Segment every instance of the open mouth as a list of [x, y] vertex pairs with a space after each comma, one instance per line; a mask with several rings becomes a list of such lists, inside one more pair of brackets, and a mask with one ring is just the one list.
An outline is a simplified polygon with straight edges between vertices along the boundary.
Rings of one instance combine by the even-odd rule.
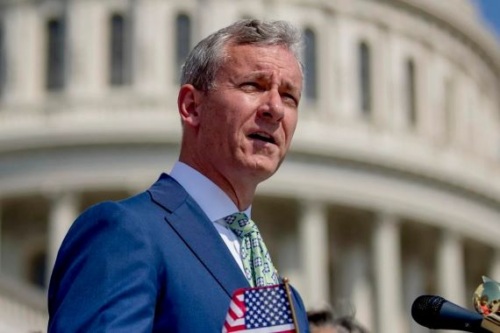
[[275, 144], [276, 143], [273, 137], [272, 136], [265, 133], [259, 132], [255, 133], [253, 133], [249, 135], [249, 138], [262, 141], [269, 143]]

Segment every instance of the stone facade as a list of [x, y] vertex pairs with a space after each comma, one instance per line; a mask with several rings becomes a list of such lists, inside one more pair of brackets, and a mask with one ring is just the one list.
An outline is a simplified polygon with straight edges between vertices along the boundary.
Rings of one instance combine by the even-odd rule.
[[259, 188], [253, 211], [279, 270], [301, 291], [308, 308], [346, 300], [355, 306], [358, 319], [375, 333], [415, 333], [427, 331], [412, 322], [408, 310], [418, 294], [437, 294], [470, 309], [472, 293], [484, 274], [500, 280], [500, 99], [500, 45], [487, 30], [470, 1], [400, 0], [128, 0], [0, 0], [0, 273], [0, 332], [35, 332], [47, 330], [44, 288], [62, 238], [77, 214], [96, 201], [125, 198], [144, 189], [175, 162], [179, 150], [180, 124], [176, 108], [179, 66], [186, 49], [211, 32], [239, 18], [287, 19], [305, 31], [306, 90], [301, 105], [299, 124], [289, 156], [278, 173]]

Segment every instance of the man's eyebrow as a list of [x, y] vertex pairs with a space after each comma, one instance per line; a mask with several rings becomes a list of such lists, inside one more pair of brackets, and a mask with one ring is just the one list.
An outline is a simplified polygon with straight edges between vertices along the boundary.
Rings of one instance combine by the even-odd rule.
[[[270, 78], [274, 75], [273, 74], [266, 71], [257, 71], [249, 73], [245, 77], [245, 79], [266, 79]], [[301, 94], [301, 89], [295, 84], [294, 83], [287, 80], [288, 81], [284, 81], [281, 85], [282, 89], [291, 92], [295, 93], [300, 96]]]
[[301, 90], [298, 88], [299, 87], [291, 82], [287, 81], [285, 82], [284, 82], [283, 86], [287, 91], [295, 93], [299, 96], [301, 95]]
[[249, 78], [259, 79], [268, 78], [272, 76], [273, 75], [263, 71], [255, 71], [257, 72], [252, 72], [248, 74], [244, 77]]

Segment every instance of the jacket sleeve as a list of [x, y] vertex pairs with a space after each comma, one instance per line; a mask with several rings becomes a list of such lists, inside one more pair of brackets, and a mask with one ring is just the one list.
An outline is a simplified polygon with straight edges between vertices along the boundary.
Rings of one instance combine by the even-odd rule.
[[153, 326], [156, 300], [159, 287], [159, 259], [155, 257], [155, 249], [148, 231], [140, 217], [119, 204], [109, 202], [95, 206], [78, 218], [70, 229], [59, 251], [50, 282], [48, 299], [49, 313], [48, 333], [64, 332], [152, 332]]

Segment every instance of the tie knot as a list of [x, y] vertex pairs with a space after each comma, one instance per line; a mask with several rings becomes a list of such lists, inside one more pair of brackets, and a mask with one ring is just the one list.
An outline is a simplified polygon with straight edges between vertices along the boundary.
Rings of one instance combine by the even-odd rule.
[[248, 218], [248, 216], [244, 213], [235, 213], [223, 218], [229, 228], [240, 238], [242, 238], [246, 235], [256, 230], [256, 226], [254, 222]]

